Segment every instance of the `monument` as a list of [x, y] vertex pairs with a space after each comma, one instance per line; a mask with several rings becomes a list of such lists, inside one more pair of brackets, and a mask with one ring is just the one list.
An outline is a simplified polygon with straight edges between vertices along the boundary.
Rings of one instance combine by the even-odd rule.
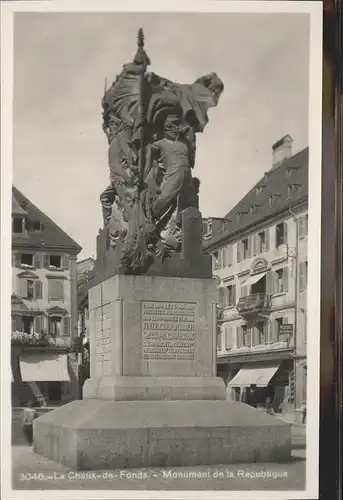
[[189, 85], [177, 84], [146, 70], [150, 62], [144, 48], [143, 31], [139, 30], [138, 50], [132, 63], [127, 64], [103, 98], [103, 128], [109, 143], [110, 185], [101, 196], [105, 227], [98, 234], [96, 277], [89, 292], [91, 343], [91, 376], [83, 387], [83, 400], [71, 402], [34, 421], [34, 452], [76, 469], [85, 470], [133, 467], [223, 464], [237, 462], [285, 461], [290, 459], [291, 449], [290, 425], [241, 403], [226, 401], [225, 383], [216, 374], [216, 335], [217, 295], [210, 258], [201, 253], [202, 224], [198, 204], [199, 181], [191, 175], [195, 164], [196, 134], [205, 130], [208, 109], [217, 105], [224, 86], [214, 72]]

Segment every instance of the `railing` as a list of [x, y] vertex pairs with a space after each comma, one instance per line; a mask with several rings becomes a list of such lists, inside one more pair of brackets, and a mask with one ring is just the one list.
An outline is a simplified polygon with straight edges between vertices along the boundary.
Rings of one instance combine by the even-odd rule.
[[69, 336], [53, 336], [43, 333], [34, 333], [28, 334], [28, 333], [15, 331], [11, 333], [11, 344], [15, 346], [35, 346], [39, 347], [50, 346], [69, 346], [71, 341]]
[[237, 305], [237, 309], [240, 314], [247, 314], [262, 311], [268, 310], [271, 306], [271, 299], [269, 295], [262, 293], [257, 293], [259, 294], [254, 294], [243, 297], [240, 298]]

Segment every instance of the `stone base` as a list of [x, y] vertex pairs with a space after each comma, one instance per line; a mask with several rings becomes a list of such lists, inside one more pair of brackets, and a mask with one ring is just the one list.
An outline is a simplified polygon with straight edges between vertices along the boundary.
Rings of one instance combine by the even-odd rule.
[[38, 418], [34, 423], [34, 451], [39, 454], [76, 470], [91, 470], [147, 467], [212, 465], [219, 464], [289, 461], [291, 457], [291, 426], [273, 417], [242, 403], [225, 401], [108, 401], [93, 399], [87, 399], [70, 403]]
[[148, 377], [112, 376], [112, 377], [91, 378], [87, 379], [83, 387], [83, 398], [86, 399], [92, 398], [117, 401], [144, 400], [225, 400], [226, 394], [226, 389], [222, 379], [217, 377]]

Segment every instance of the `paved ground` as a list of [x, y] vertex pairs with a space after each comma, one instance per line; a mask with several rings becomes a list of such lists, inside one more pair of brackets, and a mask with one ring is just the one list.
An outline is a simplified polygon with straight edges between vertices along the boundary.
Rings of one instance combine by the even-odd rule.
[[13, 489], [28, 490], [66, 490], [81, 489], [124, 490], [128, 489], [145, 490], [301, 490], [305, 488], [305, 428], [300, 426], [292, 426], [293, 450], [293, 458], [291, 463], [283, 464], [247, 464], [224, 466], [199, 467], [189, 468], [188, 467], [136, 469], [88, 472], [75, 472], [62, 465], [56, 463], [34, 454], [31, 447], [21, 445], [12, 447], [13, 479]]

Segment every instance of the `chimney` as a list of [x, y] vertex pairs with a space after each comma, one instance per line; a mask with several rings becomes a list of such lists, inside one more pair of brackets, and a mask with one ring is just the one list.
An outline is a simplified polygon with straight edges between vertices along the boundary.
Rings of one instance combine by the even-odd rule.
[[293, 140], [290, 135], [286, 135], [276, 142], [272, 147], [273, 164], [272, 167], [273, 169], [280, 165], [283, 161], [292, 156], [292, 146]]

